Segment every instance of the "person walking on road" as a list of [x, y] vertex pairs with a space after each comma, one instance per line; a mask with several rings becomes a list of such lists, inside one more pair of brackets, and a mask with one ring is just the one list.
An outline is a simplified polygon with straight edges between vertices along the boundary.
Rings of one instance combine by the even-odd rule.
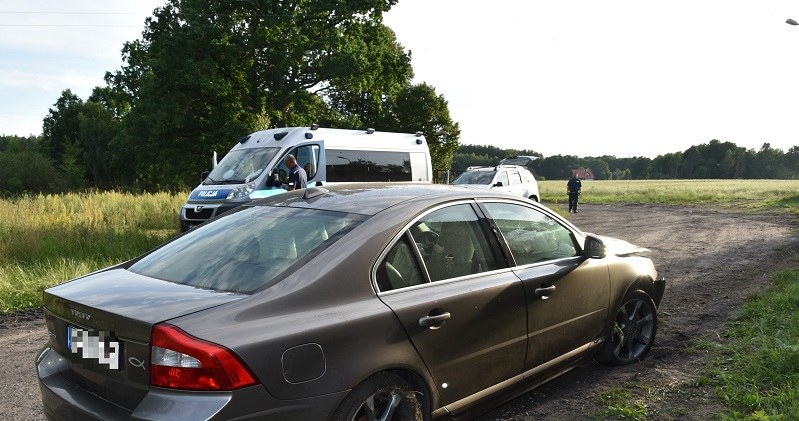
[[577, 213], [577, 208], [578, 204], [579, 196], [581, 192], [581, 182], [578, 177], [576, 172], [573, 172], [571, 177], [567, 183], [567, 189], [569, 208], [569, 212]]

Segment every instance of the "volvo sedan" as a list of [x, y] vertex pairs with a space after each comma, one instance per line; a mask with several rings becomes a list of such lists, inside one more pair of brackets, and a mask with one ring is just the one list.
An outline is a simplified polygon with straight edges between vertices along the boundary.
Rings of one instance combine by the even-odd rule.
[[113, 420], [425, 420], [470, 417], [558, 375], [591, 357], [610, 365], [632, 364], [643, 359], [655, 341], [658, 305], [665, 289], [644, 249], [626, 242], [585, 233], [537, 202], [493, 192], [434, 185], [359, 185], [310, 188], [253, 202], [209, 222], [136, 259], [45, 290], [43, 299], [50, 338], [35, 363], [47, 417], [52, 420], [96, 419]]

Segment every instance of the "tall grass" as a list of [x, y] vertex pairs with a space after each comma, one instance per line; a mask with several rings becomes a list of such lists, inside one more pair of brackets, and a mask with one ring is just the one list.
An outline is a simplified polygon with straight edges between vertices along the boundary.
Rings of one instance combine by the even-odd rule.
[[735, 319], [728, 333], [729, 341], [718, 346], [717, 355], [709, 379], [716, 387], [716, 392], [731, 410], [729, 414], [722, 414], [721, 419], [728, 420], [799, 420], [799, 316], [799, 269], [781, 271], [774, 275], [774, 288], [759, 295], [746, 304], [739, 316]]
[[[676, 205], [697, 204], [716, 204], [726, 206], [740, 206], [757, 209], [764, 208], [786, 208], [795, 212], [799, 212], [799, 180], [600, 180], [585, 180], [583, 184], [582, 194], [580, 199], [582, 203], [604, 204], [672, 204]], [[538, 183], [543, 201], [549, 203], [567, 203], [566, 188], [566, 180], [549, 180]]]
[[0, 201], [0, 313], [40, 305], [42, 289], [69, 279], [109, 265], [127, 260], [157, 245], [178, 232], [178, 212], [186, 196], [164, 193], [137, 195], [115, 192], [57, 195], [28, 195]]

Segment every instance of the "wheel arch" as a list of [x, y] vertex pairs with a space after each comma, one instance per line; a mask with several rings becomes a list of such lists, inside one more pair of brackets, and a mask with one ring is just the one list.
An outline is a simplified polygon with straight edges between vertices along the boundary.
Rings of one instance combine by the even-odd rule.
[[421, 392], [422, 397], [421, 402], [423, 406], [423, 412], [427, 418], [432, 413], [433, 409], [433, 403], [438, 401], [437, 393], [434, 397], [433, 392], [435, 390], [434, 385], [430, 384], [419, 374], [412, 370], [402, 368], [404, 369], [397, 369], [385, 370], [403, 379], [413, 388]]
[[656, 308], [658, 307], [657, 290], [654, 283], [654, 279], [647, 275], [641, 275], [637, 277], [625, 288], [623, 293], [615, 296], [608, 309], [606, 324], [603, 337], [604, 336], [606, 340], [610, 335], [613, 324], [615, 320], [616, 312], [623, 301], [627, 297], [634, 291], [640, 291], [648, 295], [655, 303]]
[[435, 403], [439, 402], [439, 398], [431, 379], [422, 375], [410, 367], [389, 367], [374, 372], [366, 376], [351, 389], [338, 403], [336, 407], [340, 407], [345, 401], [348, 396], [360, 385], [376, 377], [386, 374], [392, 375], [398, 377], [409, 384], [411, 388], [420, 392], [420, 401], [423, 406], [423, 413], [426, 417], [424, 421], [431, 421], [431, 416], [433, 409]]

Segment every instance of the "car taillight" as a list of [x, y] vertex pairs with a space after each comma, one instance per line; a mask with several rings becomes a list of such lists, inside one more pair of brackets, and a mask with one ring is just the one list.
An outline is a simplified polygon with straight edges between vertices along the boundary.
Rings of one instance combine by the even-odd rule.
[[165, 324], [159, 324], [153, 327], [151, 338], [150, 385], [155, 386], [176, 389], [199, 390], [232, 390], [256, 384], [255, 377], [239, 358], [230, 350], [222, 346], [193, 337], [176, 326]]

